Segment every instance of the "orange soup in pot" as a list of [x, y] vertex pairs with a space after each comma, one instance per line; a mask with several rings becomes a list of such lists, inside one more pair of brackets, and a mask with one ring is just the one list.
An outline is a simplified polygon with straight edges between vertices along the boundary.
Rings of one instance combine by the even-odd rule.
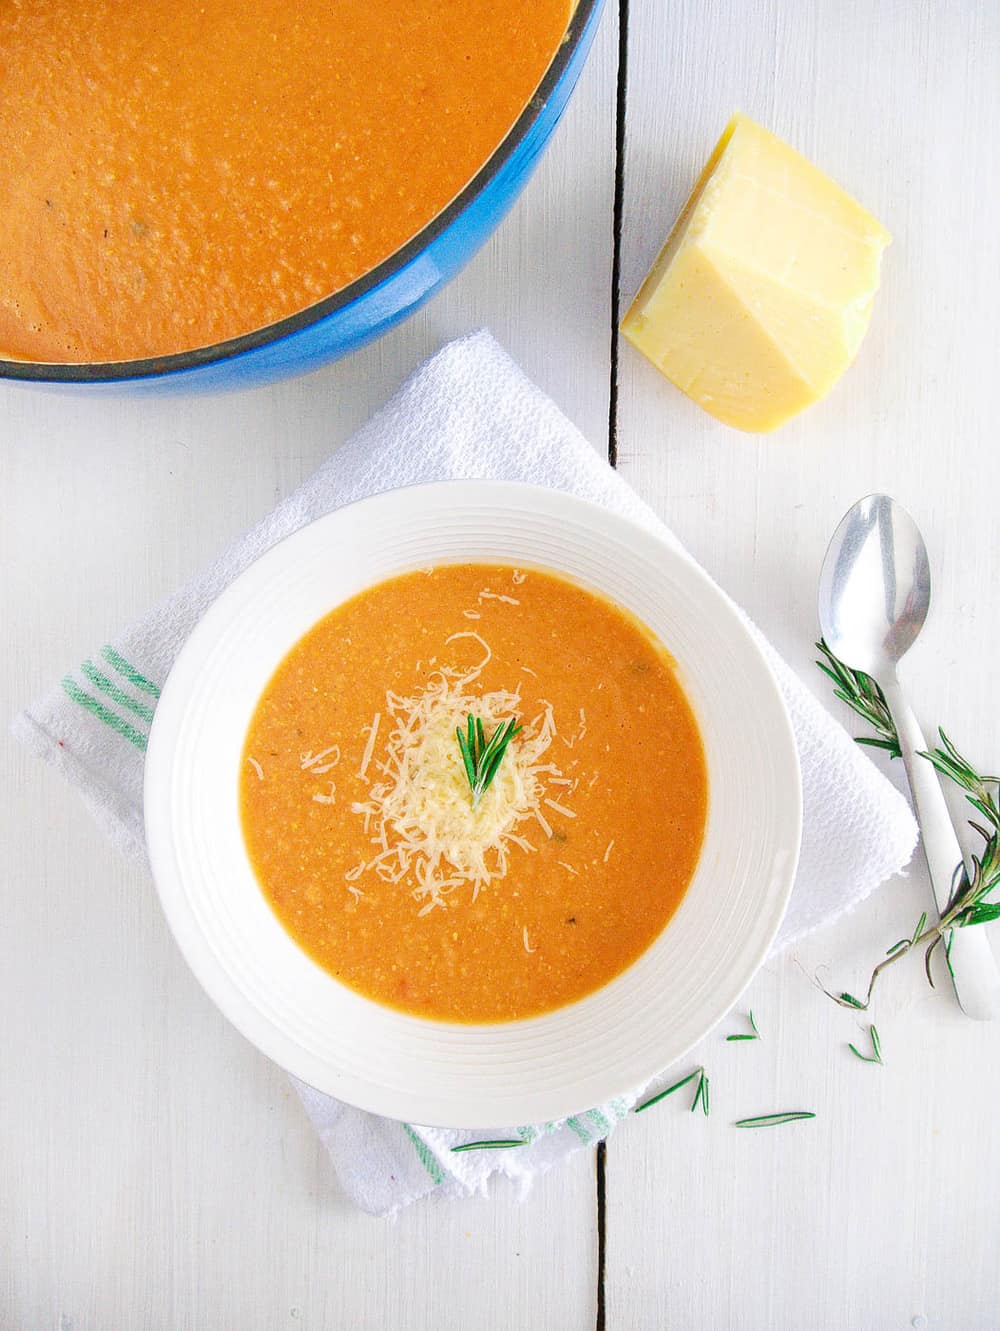
[[225, 0], [0, 0], [0, 356], [42, 362], [119, 361], [181, 352], [245, 334], [309, 307], [366, 273], [415, 235], [463, 189], [502, 141], [533, 94], [567, 30], [572, 0], [258, 0], [250, 8]]

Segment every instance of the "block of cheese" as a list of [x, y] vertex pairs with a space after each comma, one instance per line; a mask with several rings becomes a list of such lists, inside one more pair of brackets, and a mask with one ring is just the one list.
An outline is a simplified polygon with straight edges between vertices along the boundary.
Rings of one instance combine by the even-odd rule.
[[892, 238], [882, 225], [820, 170], [771, 133], [744, 116], [736, 114], [724, 132], [665, 245], [621, 325], [624, 333], [669, 379], [720, 421], [747, 431], [770, 431], [828, 392], [854, 358], [868, 326], [883, 250]]

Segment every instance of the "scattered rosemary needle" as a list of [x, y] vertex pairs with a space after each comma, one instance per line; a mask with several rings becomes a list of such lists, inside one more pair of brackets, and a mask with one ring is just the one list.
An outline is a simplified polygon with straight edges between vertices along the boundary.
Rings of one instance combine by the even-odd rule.
[[527, 1140], [522, 1138], [506, 1139], [486, 1140], [466, 1143], [451, 1148], [453, 1153], [459, 1153], [477, 1150], [508, 1149], [529, 1144]]
[[701, 1074], [691, 1107], [690, 1112], [694, 1113], [700, 1103], [705, 1116], [709, 1116], [709, 1079], [702, 1068]]
[[476, 808], [480, 799], [494, 779], [511, 739], [524, 728], [516, 724], [516, 717], [498, 726], [490, 739], [486, 740], [482, 720], [469, 713], [466, 728], [458, 727], [456, 733], [466, 775], [469, 783], [472, 799], [472, 807]]
[[759, 1030], [756, 1024], [753, 1012], [750, 1010], [748, 1015], [752, 1033], [732, 1034], [726, 1037], [727, 1042], [760, 1040], [761, 1039]]
[[770, 1126], [776, 1126], [795, 1121], [816, 1118], [816, 1113], [809, 1111], [783, 1111], [777, 1113], [737, 1120], [733, 1125], [738, 1128], [754, 1128]]
[[870, 1025], [869, 1031], [873, 1051], [873, 1055], [865, 1055], [852, 1043], [848, 1043], [848, 1048], [854, 1053], [857, 1058], [864, 1062], [883, 1065], [884, 1061], [882, 1057], [880, 1040], [876, 1026]]
[[[970, 854], [971, 870], [963, 864], [956, 870], [956, 884], [949, 905], [937, 921], [929, 925], [924, 911], [912, 935], [895, 943], [872, 972], [864, 1000], [845, 992], [837, 994], [819, 985], [840, 1006], [867, 1010], [880, 973], [918, 947], [924, 947], [924, 968], [929, 985], [935, 986], [930, 964], [935, 951], [941, 944], [950, 970], [950, 941], [954, 927], [973, 927], [1000, 919], [1000, 901], [986, 900], [1000, 884], [1000, 805], [997, 791], [1000, 777], [979, 774], [959, 752], [944, 731], [939, 729], [940, 746], [921, 754], [942, 775], [959, 786], [984, 822], [970, 820], [970, 826], [984, 842], [979, 854]], [[897, 733], [879, 686], [867, 675], [843, 665], [822, 640], [815, 645], [825, 659], [816, 663], [835, 684], [835, 694], [876, 730], [877, 738], [861, 737], [857, 742], [885, 749], [892, 757], [900, 756]]]
[[[639, 1113], [655, 1105], [668, 1096], [687, 1085], [696, 1078], [705, 1076], [703, 1067], [699, 1067], [683, 1078], [634, 1108], [633, 1113]], [[700, 1092], [700, 1083], [696, 1091], [696, 1103]]]

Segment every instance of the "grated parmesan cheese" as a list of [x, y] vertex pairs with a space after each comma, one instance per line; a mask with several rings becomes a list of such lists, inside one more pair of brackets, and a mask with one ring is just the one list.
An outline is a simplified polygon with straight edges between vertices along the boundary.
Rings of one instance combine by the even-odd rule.
[[248, 756], [247, 761], [251, 766], [260, 780], [263, 781], [264, 777], [263, 769], [258, 761], [252, 757]]
[[477, 598], [480, 602], [484, 600], [492, 600], [516, 606], [520, 604], [520, 600], [505, 594], [496, 593], [488, 589], [484, 589], [479, 593]]
[[333, 745], [314, 755], [310, 750], [300, 756], [300, 766], [302, 770], [317, 775], [324, 775], [339, 763], [341, 754], [339, 746]]
[[[360, 778], [364, 778], [371, 760], [382, 715], [377, 711], [368, 730], [368, 736], [358, 774]], [[364, 831], [368, 831], [367, 823]]]
[[576, 818], [575, 813], [551, 798], [545, 798], [544, 803], [561, 815], [568, 818]]
[[529, 954], [534, 953], [537, 949], [529, 945], [529, 937], [527, 927], [525, 926], [522, 931], [522, 936], [524, 948]]
[[467, 638], [482, 647], [482, 660], [470, 668], [442, 666], [410, 697], [386, 691], [387, 732], [377, 761], [373, 762], [381, 712], [372, 720], [360, 774], [364, 779], [371, 766], [367, 796], [350, 807], [363, 820], [374, 852], [361, 870], [406, 887], [420, 906], [418, 916], [445, 905], [448, 894], [466, 887], [474, 900], [481, 887], [506, 876], [511, 850], [534, 851], [520, 826], [533, 817], [549, 837], [553, 833], [539, 806], [545, 801], [570, 818], [573, 812], [547, 798], [547, 783], [563, 777], [557, 765], [545, 760], [558, 730], [550, 703], [544, 703], [538, 716], [523, 722], [523, 729], [509, 746], [495, 778], [473, 810], [456, 735], [470, 712], [481, 719], [487, 734], [520, 710], [520, 691], [475, 692], [475, 684], [492, 655], [489, 645], [474, 631], [453, 634], [448, 644]]
[[553, 829], [547, 821], [539, 808], [535, 808], [532, 812], [535, 817], [541, 826], [547, 837], [551, 838], [553, 833]]

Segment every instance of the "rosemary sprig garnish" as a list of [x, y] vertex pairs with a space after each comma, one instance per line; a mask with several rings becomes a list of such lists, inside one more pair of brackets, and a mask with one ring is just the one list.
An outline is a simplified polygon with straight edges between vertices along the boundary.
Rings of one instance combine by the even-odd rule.
[[742, 1119], [734, 1122], [734, 1126], [738, 1128], [753, 1128], [782, 1125], [790, 1122], [816, 1118], [816, 1113], [809, 1111], [783, 1111], [777, 1113]]
[[761, 1036], [751, 1009], [748, 1014], [749, 1022], [753, 1033], [730, 1034], [726, 1038], [727, 1042], [748, 1041], [760, 1040]]
[[848, 1047], [857, 1058], [864, 1062], [882, 1065], [884, 1061], [882, 1057], [880, 1039], [876, 1027], [872, 1024], [869, 1028], [870, 1038], [873, 1051], [872, 1055], [864, 1055], [853, 1043], [849, 1043]]
[[484, 1150], [507, 1149], [530, 1144], [526, 1139], [519, 1138], [515, 1139], [501, 1139], [477, 1141], [458, 1145], [451, 1148], [452, 1153], [459, 1153], [477, 1150]]
[[[943, 729], [939, 729], [940, 746], [919, 755], [931, 762], [938, 772], [959, 786], [984, 822], [970, 820], [970, 825], [984, 842], [979, 855], [970, 854], [971, 870], [964, 864], [956, 866], [955, 886], [948, 906], [939, 919], [928, 927], [926, 911], [921, 916], [911, 936], [894, 944], [872, 972], [864, 1001], [844, 991], [838, 995], [824, 989], [833, 1000], [842, 1006], [867, 1011], [875, 984], [881, 972], [916, 948], [924, 947], [924, 967], [929, 984], [935, 987], [930, 964], [935, 951], [942, 943], [950, 970], [950, 935], [953, 928], [974, 926], [1000, 919], [1000, 902], [986, 899], [1000, 883], [1000, 806], [997, 795], [998, 777], [979, 774], [958, 751]], [[837, 659], [822, 640], [816, 646], [826, 660], [815, 663], [834, 681], [836, 695], [875, 728], [879, 739], [862, 737], [857, 741], [885, 749], [893, 758], [900, 755], [897, 733], [879, 686], [863, 672], [852, 670]]]
[[524, 728], [516, 724], [516, 717], [498, 726], [490, 739], [486, 740], [482, 720], [469, 713], [466, 728], [458, 727], [456, 733], [466, 775], [469, 783], [472, 799], [472, 807], [476, 808], [480, 799], [495, 777], [511, 739]]

